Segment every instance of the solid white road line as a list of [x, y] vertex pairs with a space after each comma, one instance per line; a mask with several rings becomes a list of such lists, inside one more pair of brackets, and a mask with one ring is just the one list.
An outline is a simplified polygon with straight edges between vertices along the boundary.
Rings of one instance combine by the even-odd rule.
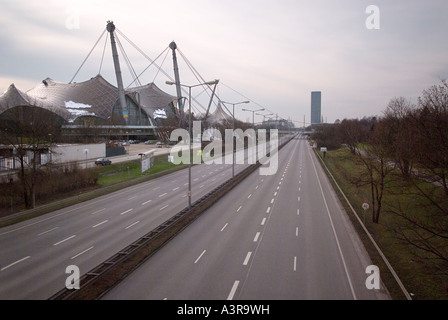
[[314, 169], [323, 199], [330, 222], [335, 239], [344, 268], [347, 278], [351, 291], [354, 300], [357, 300], [356, 296], [351, 280], [347, 267], [337, 235], [330, 212], [326, 199], [322, 186], [316, 167], [310, 151], [308, 150]]

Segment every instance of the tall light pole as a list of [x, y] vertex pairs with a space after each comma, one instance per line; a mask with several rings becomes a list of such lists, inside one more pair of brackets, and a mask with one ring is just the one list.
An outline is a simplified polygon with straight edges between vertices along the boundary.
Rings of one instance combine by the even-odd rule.
[[50, 159], [50, 164], [52, 167], [52, 135], [51, 133], [47, 134], [49, 135], [50, 143], [49, 147]]
[[[189, 88], [189, 167], [188, 165], [189, 171], [188, 169], [189, 174], [188, 191], [187, 196], [188, 194], [188, 199], [189, 207], [191, 207], [191, 178], [192, 156], [192, 129], [191, 102], [191, 89], [194, 87], [206, 85], [212, 85], [216, 84], [218, 80], [214, 80], [214, 81], [207, 82], [194, 85], [189, 85], [191, 86], [180, 84], [176, 84], [185, 87]], [[177, 83], [170, 81], [166, 81], [167, 86], [168, 85], [174, 85]]]
[[265, 121], [265, 117], [270, 115], [274, 115], [272, 114], [274, 113], [264, 114], [257, 113], [257, 115], [259, 115], [263, 116], [263, 125]]
[[254, 127], [254, 116], [255, 112], [260, 111], [262, 111], [266, 110], [264, 108], [256, 110], [252, 110], [246, 109], [243, 108], [242, 111], [245, 111], [252, 112], [253, 118], [253, 122], [252, 120], [253, 124], [253, 129]]
[[[232, 112], [232, 119], [233, 117], [232, 126], [233, 133], [235, 129], [235, 118], [234, 113], [235, 109], [235, 105], [242, 104], [246, 104], [251, 102], [249, 101], [245, 101], [234, 103], [222, 101], [220, 102], [226, 104], [232, 104], [233, 107]], [[235, 155], [235, 149], [233, 145], [233, 136], [232, 138], [232, 178], [234, 177], [234, 173]]]

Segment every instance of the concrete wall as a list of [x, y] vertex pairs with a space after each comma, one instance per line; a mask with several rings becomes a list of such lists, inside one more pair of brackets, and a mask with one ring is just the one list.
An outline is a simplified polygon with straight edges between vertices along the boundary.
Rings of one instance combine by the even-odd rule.
[[99, 144], [90, 144], [68, 145], [60, 145], [52, 147], [51, 152], [51, 159], [53, 163], [58, 164], [65, 163], [69, 162], [82, 161], [93, 159], [101, 158], [106, 156], [106, 143], [101, 143]]

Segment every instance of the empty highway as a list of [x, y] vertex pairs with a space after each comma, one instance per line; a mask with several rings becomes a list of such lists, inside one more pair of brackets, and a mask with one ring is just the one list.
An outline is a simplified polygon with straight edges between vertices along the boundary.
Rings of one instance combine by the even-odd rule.
[[[188, 170], [184, 169], [110, 194], [0, 229], [0, 299], [47, 299], [65, 286], [67, 265], [77, 265], [82, 275], [95, 267], [188, 206], [187, 192], [188, 188]], [[192, 167], [192, 203], [225, 181], [232, 177], [232, 164], [210, 165], [201, 164]], [[235, 174], [248, 165], [245, 164], [235, 164]]]
[[327, 299], [350, 300], [391, 299], [383, 283], [379, 289], [366, 289], [366, 267], [372, 264], [352, 225], [315, 156], [306, 141], [294, 139], [279, 152], [279, 166], [276, 175], [260, 176], [257, 170], [221, 199], [200, 217], [107, 294], [102, 299], [200, 300], [205, 299], [227, 300], [265, 299], [270, 300]]

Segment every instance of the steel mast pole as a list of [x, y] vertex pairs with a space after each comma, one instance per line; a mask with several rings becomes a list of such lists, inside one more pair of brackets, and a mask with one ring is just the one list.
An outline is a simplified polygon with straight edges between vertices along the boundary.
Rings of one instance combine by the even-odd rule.
[[169, 46], [172, 51], [173, 59], [173, 63], [175, 80], [176, 90], [178, 101], [178, 106], [180, 115], [179, 122], [179, 126], [181, 126], [183, 122], [184, 116], [184, 107], [182, 103], [182, 96], [180, 80], [179, 71], [176, 53], [177, 46], [175, 42], [173, 41], [172, 41]]
[[114, 33], [115, 27], [113, 21], [107, 21], [107, 31], [110, 33], [111, 41], [112, 52], [115, 70], [117, 82], [119, 96], [119, 100], [120, 104], [123, 114], [123, 118], [125, 119], [125, 123], [128, 124], [129, 120], [129, 116], [126, 103], [124, 88], [122, 79], [118, 53], [116, 45]]

